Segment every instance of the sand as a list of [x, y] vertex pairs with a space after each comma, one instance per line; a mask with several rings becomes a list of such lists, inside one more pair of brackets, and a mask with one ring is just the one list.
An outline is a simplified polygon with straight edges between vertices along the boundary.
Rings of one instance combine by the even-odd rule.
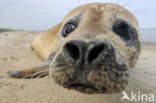
[[[28, 79], [13, 79], [8, 77], [6, 73], [9, 71], [24, 69], [31, 66], [34, 66], [43, 62], [30, 48], [30, 44], [32, 40], [37, 34], [21, 31], [15, 31], [13, 32], [4, 32], [0, 33], [0, 103], [125, 103], [129, 103], [129, 101], [125, 100], [126, 101], [121, 101], [122, 93], [114, 94], [101, 94], [89, 95], [80, 93], [76, 91], [64, 89], [65, 88], [61, 87], [54, 83], [52, 79], [47, 77], [46, 78]], [[132, 75], [133, 79], [131, 79], [129, 85], [125, 91], [129, 93], [132, 91], [138, 93], [139, 90], [142, 93], [153, 94], [155, 97], [155, 102], [149, 102], [152, 103], [156, 103], [156, 43], [144, 42], [142, 45], [142, 52], [136, 67], [133, 71], [132, 69]]]

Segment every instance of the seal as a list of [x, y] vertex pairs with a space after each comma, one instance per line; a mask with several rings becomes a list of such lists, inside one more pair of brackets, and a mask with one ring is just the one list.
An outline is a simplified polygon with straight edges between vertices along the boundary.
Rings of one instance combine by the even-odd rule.
[[123, 91], [127, 87], [128, 83], [129, 74], [129, 70], [135, 67], [141, 50], [141, 43], [138, 26], [138, 23], [135, 17], [127, 10], [119, 5], [110, 3], [93, 3], [83, 5], [73, 10], [65, 17], [63, 21], [53, 28], [39, 35], [33, 40], [32, 45], [33, 50], [43, 59], [46, 60], [43, 64], [23, 70], [12, 72], [8, 72], [10, 77], [19, 78], [42, 71], [49, 70], [44, 76], [48, 75], [53, 78], [54, 82], [65, 88], [69, 89], [73, 89], [80, 92], [90, 94], [102, 93], [103, 94], [115, 93]]

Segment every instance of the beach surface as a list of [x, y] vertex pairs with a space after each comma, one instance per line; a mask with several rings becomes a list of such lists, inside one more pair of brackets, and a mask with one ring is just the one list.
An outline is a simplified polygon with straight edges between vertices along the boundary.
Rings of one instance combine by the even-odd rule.
[[[109, 103], [108, 101], [112, 101], [111, 103], [115, 102], [116, 103], [120, 103], [121, 98], [120, 100], [122, 94], [110, 95], [105, 95], [101, 94], [89, 95], [80, 93], [72, 90], [68, 90], [61, 87], [54, 83], [52, 79], [47, 77], [46, 78], [28, 79], [17, 79], [9, 78], [6, 73], [9, 71], [19, 70], [23, 69], [40, 64], [43, 62], [31, 49], [30, 45], [32, 40], [37, 34], [21, 31], [12, 31], [10, 32], [1, 32], [0, 35], [0, 103]], [[141, 81], [145, 83], [145, 87], [144, 84], [138, 83], [141, 85], [137, 86], [137, 90], [141, 89], [141, 86], [143, 87], [146, 92], [146, 87], [148, 90], [149, 88], [148, 93], [156, 93], [156, 43], [148, 42], [143, 42], [142, 45], [142, 51], [139, 60], [135, 69], [136, 69], [137, 74], [136, 79], [141, 82]], [[132, 85], [135, 87], [130, 86], [131, 88], [135, 88], [136, 90], [136, 85]], [[108, 98], [108, 96], [114, 98], [116, 98], [113, 100], [109, 98]], [[156, 94], [155, 97], [155, 102], [149, 102], [151, 103], [155, 103], [156, 101]]]

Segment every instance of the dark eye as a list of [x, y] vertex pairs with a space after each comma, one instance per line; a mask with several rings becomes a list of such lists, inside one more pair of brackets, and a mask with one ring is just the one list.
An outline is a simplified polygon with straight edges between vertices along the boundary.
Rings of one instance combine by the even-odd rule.
[[65, 37], [67, 36], [76, 29], [78, 24], [77, 23], [77, 22], [72, 20], [72, 21], [67, 22], [64, 27], [62, 32], [62, 36]]
[[130, 40], [132, 36], [131, 32], [131, 28], [129, 26], [126, 22], [122, 22], [118, 24], [117, 24], [113, 27], [113, 31], [118, 35], [124, 39], [126, 40]]

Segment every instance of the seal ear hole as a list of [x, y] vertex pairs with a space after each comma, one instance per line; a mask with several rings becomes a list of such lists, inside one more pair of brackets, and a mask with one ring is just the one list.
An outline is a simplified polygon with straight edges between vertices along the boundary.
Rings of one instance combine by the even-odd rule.
[[89, 64], [91, 62], [99, 56], [102, 52], [104, 48], [104, 45], [95, 45], [89, 52], [88, 58]]
[[78, 60], [79, 56], [80, 55], [78, 46], [73, 43], [67, 43], [65, 46], [65, 48], [68, 53], [74, 60]]
[[132, 31], [130, 27], [126, 21], [121, 21], [123, 22], [115, 23], [115, 25], [113, 27], [113, 31], [123, 39], [128, 40], [130, 40], [132, 37], [133, 36]]

